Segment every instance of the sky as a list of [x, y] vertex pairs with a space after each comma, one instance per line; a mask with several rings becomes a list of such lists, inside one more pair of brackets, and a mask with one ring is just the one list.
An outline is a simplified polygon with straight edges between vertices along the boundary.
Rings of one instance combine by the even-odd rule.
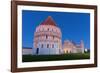
[[48, 16], [51, 16], [56, 23], [57, 26], [61, 29], [62, 35], [62, 45], [65, 39], [66, 40], [71, 40], [75, 42], [77, 44], [79, 44], [81, 39], [82, 41], [83, 39], [85, 48], [91, 49], [90, 48], [90, 14], [88, 13], [83, 13], [67, 12], [59, 12], [43, 11], [37, 11], [27, 10], [23, 10], [22, 13], [22, 47], [27, 47], [32, 48], [33, 46], [34, 33], [37, 26], [39, 26], [39, 24], [45, 20]]

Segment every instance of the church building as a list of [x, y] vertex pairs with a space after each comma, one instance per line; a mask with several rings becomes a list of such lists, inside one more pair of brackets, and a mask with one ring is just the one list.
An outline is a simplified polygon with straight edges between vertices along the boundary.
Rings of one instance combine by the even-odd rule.
[[68, 40], [64, 40], [64, 44], [62, 44], [62, 35], [65, 35], [63, 34], [62, 34], [61, 30], [57, 25], [51, 16], [48, 16], [43, 22], [39, 24], [40, 25], [36, 27], [33, 38], [33, 48], [31, 49], [23, 49], [23, 55], [29, 55], [27, 54], [38, 55], [56, 55], [60, 54], [75, 53], [84, 53], [84, 43], [82, 39], [80, 43], [81, 44], [77, 44], [72, 41]]
[[76, 44], [75, 42], [69, 40], [65, 40], [63, 46], [63, 53], [66, 53], [64, 54], [69, 53], [84, 53], [84, 44], [82, 40], [81, 40], [80, 44]]
[[62, 34], [60, 28], [58, 27], [57, 26], [55, 22], [54, 21], [51, 16], [48, 16], [46, 20], [45, 20], [40, 24], [39, 25], [38, 27], [37, 25], [35, 32], [34, 31], [34, 36], [33, 43], [34, 41], [33, 46], [33, 54], [42, 55], [49, 55], [47, 54], [51, 55], [56, 54], [60, 54], [62, 49], [62, 42], [61, 37], [62, 39]]

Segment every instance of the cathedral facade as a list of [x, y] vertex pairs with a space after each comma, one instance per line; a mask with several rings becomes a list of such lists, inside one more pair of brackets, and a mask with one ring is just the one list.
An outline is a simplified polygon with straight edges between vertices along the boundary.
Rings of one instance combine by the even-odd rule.
[[65, 40], [63, 46], [63, 53], [84, 53], [84, 44], [82, 40], [81, 39], [80, 44], [76, 44], [75, 42], [69, 40]]

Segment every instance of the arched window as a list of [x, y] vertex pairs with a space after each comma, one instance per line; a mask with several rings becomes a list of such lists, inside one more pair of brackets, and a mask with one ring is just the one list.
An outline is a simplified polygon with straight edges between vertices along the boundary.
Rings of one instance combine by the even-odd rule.
[[43, 48], [43, 44], [42, 43], [41, 48]]
[[49, 48], [49, 44], [47, 44], [47, 48]]
[[49, 32], [49, 27], [48, 30]]
[[54, 48], [54, 44], [52, 44], [52, 48]]
[[66, 50], [66, 53], [68, 53], [68, 50]]
[[48, 36], [46, 34], [46, 39], [48, 39]]
[[54, 35], [53, 38], [54, 40]]

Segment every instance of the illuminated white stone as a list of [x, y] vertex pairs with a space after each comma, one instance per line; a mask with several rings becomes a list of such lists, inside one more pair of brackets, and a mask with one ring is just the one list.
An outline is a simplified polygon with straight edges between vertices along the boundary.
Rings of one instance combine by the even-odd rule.
[[84, 44], [82, 40], [81, 39], [81, 43], [79, 44], [75, 44], [73, 41], [65, 40], [63, 46], [63, 53], [84, 53]]
[[60, 28], [56, 26], [56, 24], [53, 20], [51, 16], [48, 16], [48, 18], [38, 26], [36, 27], [36, 31], [34, 33], [34, 38], [33, 43], [34, 41], [33, 48], [33, 54], [38, 55], [49, 55], [52, 54], [50, 55], [55, 54], [61, 54], [62, 47], [62, 43], [61, 38], [62, 38], [61, 34], [62, 36]]
[[80, 43], [81, 44], [75, 44], [73, 41], [65, 40], [63, 46], [62, 45], [62, 41], [61, 37], [62, 39], [62, 34], [60, 28], [56, 26], [56, 24], [53, 20], [51, 16], [48, 16], [48, 18], [38, 26], [36, 27], [36, 31], [34, 33], [34, 38], [33, 43], [34, 41], [33, 48], [33, 55], [49, 55], [58, 54], [73, 53], [84, 53], [84, 43], [82, 39]]

